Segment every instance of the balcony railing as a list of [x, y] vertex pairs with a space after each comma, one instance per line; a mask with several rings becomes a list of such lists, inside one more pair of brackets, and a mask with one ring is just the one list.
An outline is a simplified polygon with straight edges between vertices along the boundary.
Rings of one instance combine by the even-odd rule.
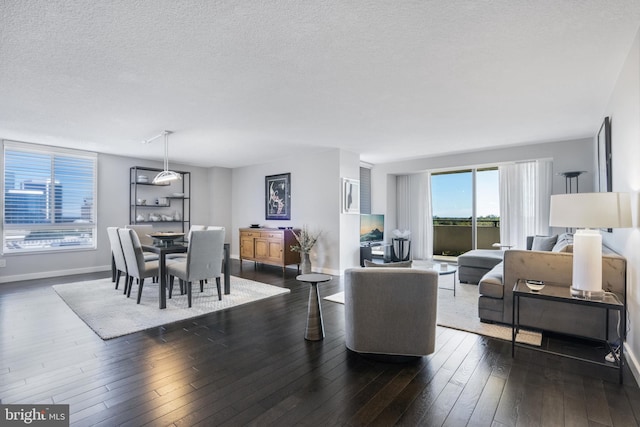
[[[433, 236], [434, 251], [434, 255], [457, 256], [472, 249], [472, 231], [471, 220], [467, 218], [438, 218], [434, 220], [434, 232]], [[499, 218], [494, 218], [490, 219], [479, 219], [477, 222], [477, 249], [494, 249], [492, 245], [500, 241], [500, 222]]]

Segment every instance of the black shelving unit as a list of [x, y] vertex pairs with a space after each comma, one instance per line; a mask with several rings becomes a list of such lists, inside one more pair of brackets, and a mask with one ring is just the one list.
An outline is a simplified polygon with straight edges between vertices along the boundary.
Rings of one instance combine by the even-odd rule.
[[[159, 231], [174, 231], [187, 232], [190, 227], [191, 199], [191, 172], [175, 171], [181, 175], [183, 179], [164, 184], [153, 184], [152, 180], [162, 169], [138, 166], [132, 166], [130, 170], [129, 202], [130, 224], [151, 224]], [[146, 181], [138, 179], [142, 175], [148, 177]], [[176, 213], [180, 214], [179, 218], [175, 217]]]

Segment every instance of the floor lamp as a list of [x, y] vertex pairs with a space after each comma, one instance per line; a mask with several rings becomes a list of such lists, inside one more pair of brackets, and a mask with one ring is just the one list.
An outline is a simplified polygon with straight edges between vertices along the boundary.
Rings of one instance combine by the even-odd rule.
[[629, 193], [600, 192], [598, 193], [580, 193], [552, 195], [550, 206], [550, 226], [557, 227], [574, 227], [579, 228], [574, 235], [572, 295], [583, 298], [601, 298], [604, 294], [602, 287], [602, 237], [599, 229], [627, 228], [632, 226]]

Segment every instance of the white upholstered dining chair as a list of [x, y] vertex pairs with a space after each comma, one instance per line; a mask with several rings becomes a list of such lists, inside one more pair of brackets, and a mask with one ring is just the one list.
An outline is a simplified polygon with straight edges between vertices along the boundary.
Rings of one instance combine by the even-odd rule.
[[195, 280], [200, 282], [200, 289], [203, 293], [204, 280], [215, 277], [219, 301], [222, 299], [221, 286], [221, 279], [225, 232], [224, 228], [212, 230], [194, 230], [191, 234], [189, 241], [186, 260], [169, 260], [167, 263], [167, 273], [169, 276], [169, 294], [171, 298], [174, 277], [178, 277], [181, 282], [181, 289], [183, 289], [183, 284], [186, 283], [187, 289], [188, 307], [192, 307], [192, 284]]
[[127, 292], [128, 278], [127, 268], [123, 250], [120, 238], [118, 231], [118, 227], [107, 227], [107, 231], [114, 263], [116, 275], [115, 278], [115, 289], [118, 289], [120, 278], [124, 272], [125, 281], [124, 292], [125, 294]]
[[140, 304], [143, 286], [145, 278], [159, 276], [159, 260], [146, 261], [142, 249], [140, 241], [135, 231], [129, 228], [118, 230], [123, 250], [128, 272], [127, 296], [129, 297], [133, 286], [133, 278], [137, 278], [139, 286], [138, 289], [137, 304]]

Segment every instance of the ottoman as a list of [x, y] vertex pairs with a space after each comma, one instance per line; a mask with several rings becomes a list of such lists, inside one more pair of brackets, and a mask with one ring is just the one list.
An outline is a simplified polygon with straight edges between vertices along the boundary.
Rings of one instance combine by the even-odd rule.
[[503, 260], [504, 251], [500, 250], [478, 249], [464, 253], [458, 257], [458, 266], [459, 282], [466, 283], [477, 284], [484, 275]]

